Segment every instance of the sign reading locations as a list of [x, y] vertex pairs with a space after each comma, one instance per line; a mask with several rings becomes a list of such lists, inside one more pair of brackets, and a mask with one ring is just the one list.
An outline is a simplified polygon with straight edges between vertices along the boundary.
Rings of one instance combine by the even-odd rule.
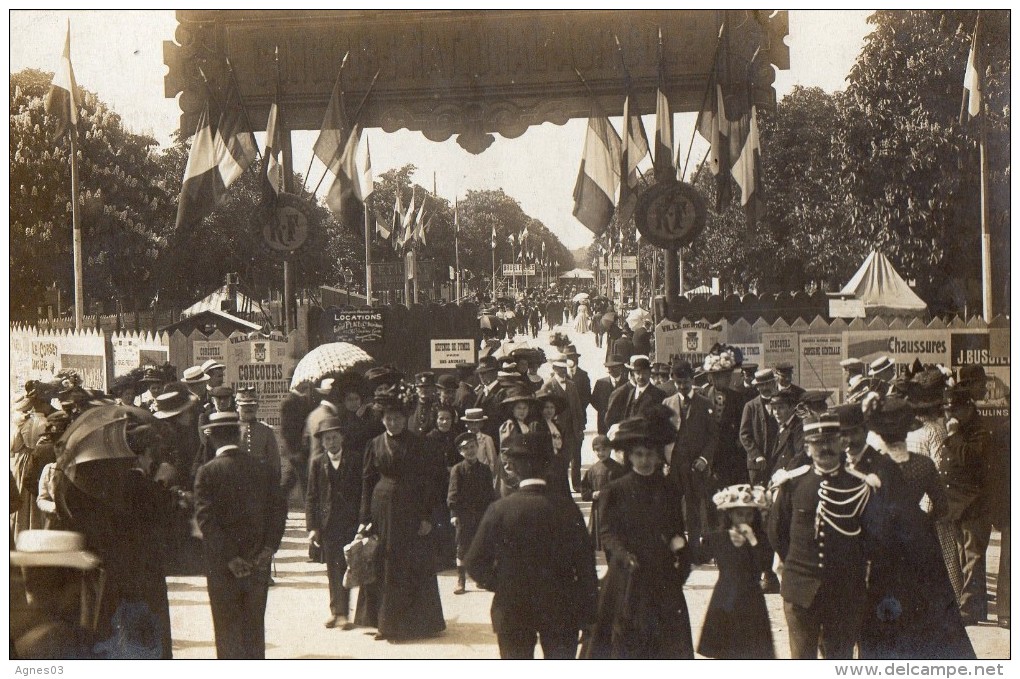
[[347, 342], [361, 346], [377, 342], [382, 342], [384, 337], [384, 324], [382, 311], [371, 309], [342, 309], [332, 308], [323, 313], [323, 335], [333, 342]]

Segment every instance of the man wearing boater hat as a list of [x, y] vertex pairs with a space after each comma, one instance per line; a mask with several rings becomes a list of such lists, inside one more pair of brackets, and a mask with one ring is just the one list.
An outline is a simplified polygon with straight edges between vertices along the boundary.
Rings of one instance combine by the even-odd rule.
[[466, 572], [483, 588], [495, 592], [491, 609], [492, 622], [502, 659], [533, 659], [536, 641], [540, 641], [545, 659], [572, 659], [576, 657], [579, 632], [594, 621], [598, 590], [594, 553], [584, 520], [576, 504], [568, 496], [548, 490], [544, 479], [551, 456], [551, 441], [545, 434], [532, 433], [512, 436], [505, 451], [508, 467], [521, 481], [518, 491], [488, 506], [465, 560]]
[[865, 577], [866, 567], [861, 518], [870, 496], [870, 487], [844, 469], [839, 440], [840, 426], [838, 415], [823, 414], [805, 424], [804, 436], [810, 463], [783, 473], [781, 478], [772, 480], [778, 486], [774, 505], [769, 515], [768, 532], [770, 541], [784, 563], [781, 591], [789, 633], [791, 657], [795, 659], [816, 659], [820, 648], [825, 659], [851, 659], [859, 633], [865, 599]]
[[265, 659], [265, 618], [271, 559], [281, 542], [286, 519], [286, 505], [279, 487], [279, 474], [253, 457], [244, 454], [239, 447], [239, 419], [237, 413], [226, 412], [212, 414], [204, 429], [215, 450], [215, 457], [200, 468], [195, 483], [194, 495], [196, 516], [202, 534], [207, 567], [207, 579], [218, 659]]
[[768, 463], [772, 450], [772, 446], [778, 436], [778, 424], [770, 409], [769, 400], [777, 389], [775, 372], [771, 369], [762, 369], [755, 372], [750, 386], [757, 391], [757, 395], [746, 403], [743, 409], [739, 434], [739, 439], [747, 455], [747, 468], [751, 485], [761, 484], [768, 481]]

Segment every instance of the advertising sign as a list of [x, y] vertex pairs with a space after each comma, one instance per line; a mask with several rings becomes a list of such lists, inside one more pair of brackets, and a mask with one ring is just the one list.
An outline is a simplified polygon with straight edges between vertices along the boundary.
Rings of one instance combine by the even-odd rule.
[[670, 364], [675, 360], [687, 360], [697, 369], [704, 361], [705, 356], [714, 344], [719, 341], [719, 331], [702, 327], [698, 327], [693, 324], [680, 324], [663, 320], [655, 329], [655, 362]]
[[237, 337], [224, 344], [224, 361], [226, 368], [223, 383], [235, 389], [255, 387], [259, 398], [258, 419], [278, 430], [280, 426], [280, 408], [283, 399], [289, 391], [289, 376], [297, 363], [290, 355], [289, 341], [282, 337], [271, 337], [255, 339]]
[[536, 275], [536, 267], [532, 264], [525, 265], [519, 264], [502, 264], [502, 276], [532, 276]]
[[951, 349], [951, 368], [958, 373], [963, 366], [978, 365], [983, 368], [986, 376], [986, 398], [977, 403], [979, 411], [985, 417], [1009, 419], [1010, 369], [1010, 359], [1008, 354], [1004, 357], [995, 357], [991, 349], [991, 338], [989, 332], [985, 330], [955, 332], [951, 333], [950, 345]]
[[335, 342], [346, 342], [362, 346], [373, 343], [383, 341], [384, 333], [383, 311], [374, 309], [344, 309], [330, 308], [323, 315], [323, 336], [330, 338]]
[[[143, 335], [133, 335], [115, 336], [111, 338], [111, 343], [113, 359], [113, 377], [119, 377], [125, 375], [135, 368], [150, 365], [161, 366], [169, 360], [169, 347], [155, 341], [147, 341]], [[197, 362], [204, 362], [204, 358]], [[216, 359], [222, 361], [222, 358]]]
[[903, 372], [917, 359], [923, 364], [941, 364], [946, 366], [950, 365], [950, 339], [948, 330], [877, 330], [873, 331], [851, 331], [843, 333], [845, 345], [844, 355], [848, 358], [858, 358], [868, 363], [883, 355], [887, 355], [895, 360], [898, 374]]
[[106, 390], [106, 369], [104, 356], [94, 355], [73, 354], [63, 353], [61, 357], [61, 368], [65, 370], [72, 370], [78, 373], [82, 378], [84, 387], [93, 389]]
[[743, 364], [753, 363], [759, 365], [759, 368], [764, 368], [763, 344], [759, 343], [729, 343], [729, 346], [739, 349], [743, 357]]
[[476, 363], [475, 343], [474, 339], [432, 339], [431, 344], [431, 369], [454, 369], [458, 363]]
[[840, 364], [842, 353], [842, 334], [801, 334], [799, 338], [799, 371], [800, 381], [796, 383], [807, 390], [824, 390], [834, 392], [829, 401], [834, 404], [841, 402], [842, 370]]
[[211, 359], [221, 363], [226, 363], [228, 350], [230, 342], [226, 340], [218, 341], [195, 341], [192, 345], [193, 364], [197, 365], [201, 365], [206, 361]]
[[802, 374], [800, 370], [799, 333], [793, 332], [784, 332], [780, 333], [762, 333], [764, 366], [771, 368], [783, 362], [793, 364], [794, 370], [792, 379], [794, 384], [802, 385]]

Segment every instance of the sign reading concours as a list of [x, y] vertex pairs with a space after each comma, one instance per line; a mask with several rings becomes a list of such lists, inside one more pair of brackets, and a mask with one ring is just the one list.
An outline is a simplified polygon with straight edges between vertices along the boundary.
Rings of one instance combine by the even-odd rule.
[[384, 324], [382, 311], [371, 309], [346, 309], [330, 308], [323, 316], [323, 335], [333, 342], [345, 342], [362, 346], [366, 344], [384, 341]]
[[431, 344], [431, 369], [454, 369], [458, 363], [475, 363], [475, 342], [471, 339], [432, 339]]
[[280, 335], [250, 339], [243, 337], [232, 338], [225, 346], [225, 383], [235, 389], [255, 387], [259, 398], [258, 419], [276, 429], [280, 427], [280, 406], [290, 387], [288, 378], [295, 366], [296, 360], [290, 356], [290, 345], [288, 340]]

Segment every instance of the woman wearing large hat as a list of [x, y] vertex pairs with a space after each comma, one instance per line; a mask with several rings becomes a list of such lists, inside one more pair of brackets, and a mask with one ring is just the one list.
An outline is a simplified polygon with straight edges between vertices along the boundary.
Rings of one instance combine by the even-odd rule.
[[538, 419], [535, 425], [535, 431], [543, 433], [549, 436], [553, 453], [548, 470], [548, 482], [551, 487], [570, 495], [569, 472], [570, 452], [575, 442], [572, 438], [576, 435], [560, 424], [558, 416], [567, 409], [567, 402], [565, 397], [559, 393], [543, 388], [536, 393]]
[[[509, 439], [515, 435], [526, 434], [535, 431], [537, 424], [535, 411], [537, 402], [533, 393], [526, 387], [518, 385], [508, 387], [504, 393], [500, 405], [502, 413], [505, 418], [498, 431], [499, 437], [499, 445], [501, 452]], [[502, 458], [497, 466], [497, 474], [496, 485], [502, 498], [516, 491], [519, 480], [508, 471], [505, 462]]]
[[628, 419], [611, 428], [608, 435], [613, 448], [623, 451], [632, 471], [613, 482], [600, 494], [600, 536], [609, 564], [609, 573], [602, 587], [598, 617], [589, 655], [593, 658], [636, 659], [694, 659], [690, 621], [682, 588], [690, 571], [681, 505], [676, 488], [662, 473], [665, 446], [675, 439], [675, 431], [670, 421], [672, 412], [663, 405], [648, 410], [641, 416]]
[[431, 455], [423, 438], [407, 429], [408, 419], [413, 400], [410, 390], [399, 384], [375, 394], [375, 402], [381, 411], [385, 432], [372, 439], [366, 447], [360, 518], [363, 531], [370, 527], [379, 537], [376, 583], [362, 589], [357, 605], [356, 624], [377, 627], [376, 639], [405, 640], [436, 636], [446, 628], [434, 565], [433, 513], [444, 494], [440, 486], [446, 471], [436, 456]]
[[[895, 528], [880, 536], [882, 553], [886, 556], [884, 567], [888, 572], [876, 574], [886, 587], [868, 587], [869, 602], [860, 640], [861, 657], [874, 658], [973, 659], [975, 654], [963, 623], [935, 529], [935, 523], [947, 515], [949, 507], [946, 491], [933, 460], [923, 455], [909, 452], [905, 443], [908, 433], [918, 427], [914, 410], [906, 400], [895, 396], [883, 397], [872, 393], [863, 402], [866, 426], [878, 439], [880, 451], [896, 463], [902, 475], [899, 501], [895, 506]], [[926, 514], [920, 507], [920, 501], [926, 494], [931, 500], [931, 510]]]

